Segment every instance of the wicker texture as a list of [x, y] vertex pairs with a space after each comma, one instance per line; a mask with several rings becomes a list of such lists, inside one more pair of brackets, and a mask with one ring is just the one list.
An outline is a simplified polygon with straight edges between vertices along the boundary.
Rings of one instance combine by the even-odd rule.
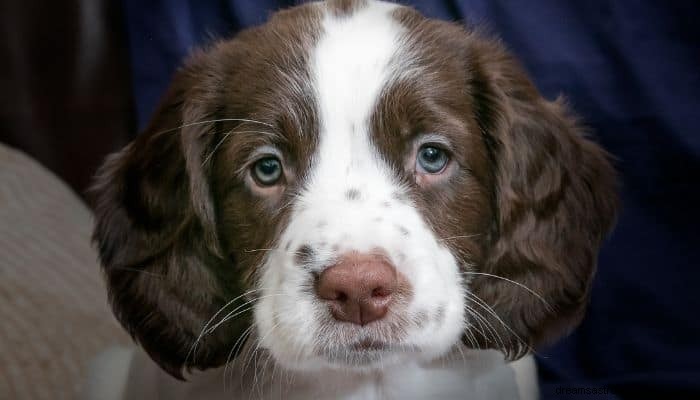
[[92, 220], [90, 211], [60, 180], [37, 163], [21, 153], [0, 145], [0, 399], [74, 399], [79, 391], [90, 359], [109, 345], [127, 343], [128, 339], [115, 321], [107, 304], [105, 290], [98, 266], [96, 253], [90, 243]]

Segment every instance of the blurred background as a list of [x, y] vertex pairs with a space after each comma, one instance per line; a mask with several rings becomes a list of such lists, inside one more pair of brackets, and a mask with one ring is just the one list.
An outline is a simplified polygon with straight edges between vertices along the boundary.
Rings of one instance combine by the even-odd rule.
[[[537, 355], [544, 399], [617, 399], [700, 398], [700, 288], [700, 233], [700, 1], [607, 0], [575, 1], [545, 0], [515, 1], [470, 0], [405, 1], [429, 16], [485, 26], [502, 40], [519, 57], [546, 98], [564, 94], [596, 138], [615, 158], [622, 180], [623, 211], [616, 229], [602, 250], [589, 313], [581, 326], [573, 334]], [[0, 321], [0, 398], [70, 398], [75, 388], [50, 391], [48, 386], [74, 379], [86, 369], [88, 355], [106, 343], [127, 341], [109, 319], [94, 252], [89, 246], [90, 212], [85, 194], [91, 178], [106, 154], [122, 147], [146, 124], [173, 72], [192, 49], [264, 21], [272, 11], [298, 2], [263, 0], [217, 0], [207, 1], [1, 0], [0, 7]], [[561, 395], [561, 387], [608, 388], [608, 395]], [[74, 348], [65, 345], [64, 340], [74, 341]]]

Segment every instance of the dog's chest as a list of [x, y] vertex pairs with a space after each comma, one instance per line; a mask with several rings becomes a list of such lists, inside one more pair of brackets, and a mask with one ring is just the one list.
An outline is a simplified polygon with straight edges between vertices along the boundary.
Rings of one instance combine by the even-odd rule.
[[462, 369], [453, 365], [441, 367], [412, 364], [394, 366], [391, 370], [376, 373], [361, 375], [345, 373], [325, 373], [312, 375], [301, 378], [297, 384], [283, 385], [276, 390], [271, 390], [266, 398], [310, 399], [344, 399], [348, 400], [395, 399], [485, 399], [503, 398], [518, 399], [517, 388], [512, 370], [503, 364], [503, 368], [490, 370], [486, 375], [476, 374], [464, 365]]
[[158, 398], [197, 400], [264, 399], [344, 399], [351, 400], [428, 399], [537, 399], [536, 373], [532, 357], [527, 357], [515, 363], [505, 363], [500, 354], [494, 351], [470, 351], [463, 354], [459, 352], [425, 365], [411, 364], [393, 366], [382, 372], [361, 374], [344, 371], [332, 371], [307, 373], [289, 372], [273, 366], [267, 357], [249, 360], [245, 365], [234, 363], [231, 367], [196, 373], [188, 377], [188, 382], [179, 382], [162, 372], [143, 354], [137, 354], [131, 364], [125, 398], [144, 398], [149, 395]]

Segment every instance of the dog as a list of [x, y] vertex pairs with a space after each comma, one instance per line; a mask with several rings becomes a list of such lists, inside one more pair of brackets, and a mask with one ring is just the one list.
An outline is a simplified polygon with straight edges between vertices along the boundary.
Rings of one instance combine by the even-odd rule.
[[[410, 7], [376, 1], [347, 0], [303, 4], [274, 14], [269, 21], [194, 53], [178, 72], [149, 125], [133, 142], [107, 159], [96, 177], [96, 225], [94, 233], [115, 316], [162, 371], [180, 380], [159, 378], [170, 398], [535, 398], [537, 391], [531, 355], [536, 347], [567, 333], [584, 314], [600, 245], [614, 224], [617, 206], [616, 175], [608, 154], [592, 141], [562, 100], [546, 101], [502, 43], [472, 27], [426, 18]], [[213, 371], [233, 382], [226, 393], [220, 383], [201, 378]]]

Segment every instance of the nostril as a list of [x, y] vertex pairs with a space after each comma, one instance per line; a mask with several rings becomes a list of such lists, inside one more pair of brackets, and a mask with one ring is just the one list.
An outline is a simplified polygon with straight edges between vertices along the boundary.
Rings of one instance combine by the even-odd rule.
[[378, 287], [374, 289], [373, 288], [371, 295], [371, 297], [376, 298], [382, 298], [387, 297], [391, 295], [391, 290], [385, 287]]
[[334, 300], [342, 303], [346, 302], [348, 299], [348, 295], [344, 292], [340, 291], [336, 293]]

